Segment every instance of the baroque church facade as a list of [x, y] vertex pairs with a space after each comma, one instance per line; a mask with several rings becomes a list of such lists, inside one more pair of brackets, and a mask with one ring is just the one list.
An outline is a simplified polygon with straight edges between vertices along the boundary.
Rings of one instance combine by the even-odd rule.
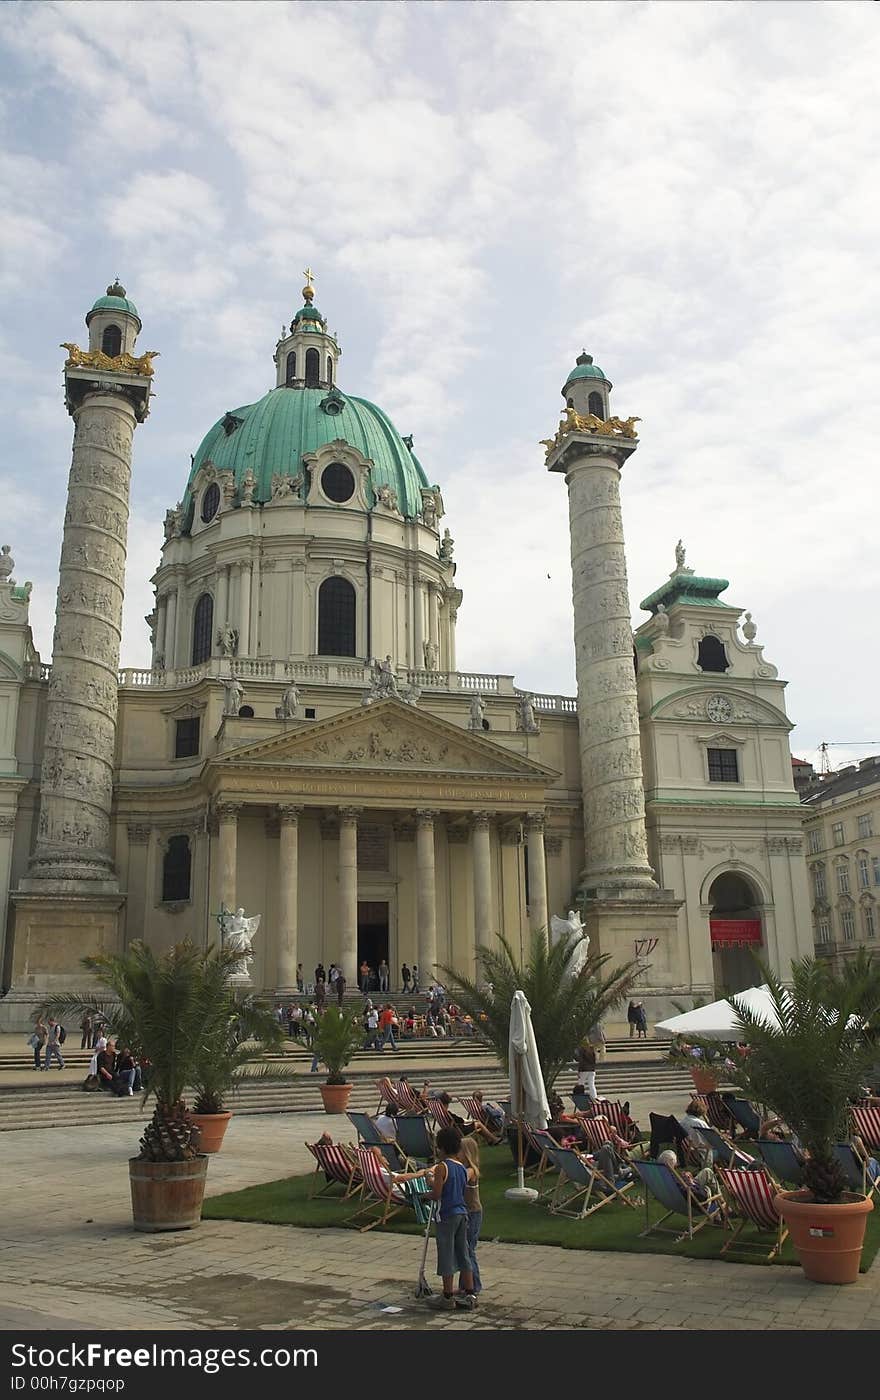
[[781, 970], [813, 949], [799, 806], [792, 782], [783, 681], [763, 655], [750, 614], [721, 600], [728, 582], [694, 573], [679, 543], [671, 576], [641, 604], [648, 617], [632, 635], [619, 490], [621, 470], [639, 444], [634, 420], [613, 416], [607, 377], [584, 353], [563, 384], [564, 418], [546, 446], [546, 469], [564, 478], [569, 500], [577, 697], [526, 691], [511, 676], [460, 672], [456, 660], [456, 621], [463, 599], [442, 492], [384, 412], [340, 383], [340, 347], [317, 308], [309, 275], [302, 305], [274, 349], [275, 384], [259, 402], [224, 412], [198, 446], [181, 502], [166, 514], [164, 547], [155, 578], [151, 668], [118, 670], [133, 439], [150, 410], [154, 352], [136, 354], [140, 315], [118, 282], [87, 313], [88, 349], [66, 342], [65, 401], [74, 426], [52, 663], [40, 661], [28, 626], [29, 585], [16, 585], [10, 547], [0, 557], [0, 936], [0, 1028], [22, 1028], [45, 992], [83, 985], [80, 957], [143, 939], [159, 951], [184, 938], [215, 942], [221, 909], [262, 914], [251, 971], [254, 987], [273, 996], [295, 988], [297, 964], [340, 962], [352, 987], [361, 962], [419, 965], [423, 987], [441, 966], [474, 970], [476, 949], [503, 934], [516, 948], [572, 906], [580, 910], [595, 951], [640, 963], [639, 994], [656, 1018], [680, 995], [712, 995], [752, 983], [751, 949]]

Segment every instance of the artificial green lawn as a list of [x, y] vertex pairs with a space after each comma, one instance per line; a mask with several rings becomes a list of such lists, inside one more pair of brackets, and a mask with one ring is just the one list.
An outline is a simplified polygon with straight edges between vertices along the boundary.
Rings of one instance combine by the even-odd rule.
[[[718, 1253], [730, 1234], [708, 1224], [692, 1239], [676, 1243], [672, 1234], [641, 1239], [638, 1233], [645, 1228], [645, 1205], [632, 1210], [615, 1201], [582, 1221], [550, 1214], [546, 1204], [520, 1205], [505, 1201], [504, 1191], [515, 1183], [516, 1173], [507, 1147], [482, 1152], [481, 1196], [484, 1209], [482, 1239], [572, 1248], [641, 1253], [677, 1254], [697, 1258], [722, 1258], [731, 1262], [765, 1263], [760, 1254], [733, 1249], [723, 1256]], [[332, 1188], [335, 1194], [308, 1200], [315, 1174], [285, 1178], [205, 1200], [203, 1218], [236, 1220], [316, 1228], [345, 1228], [345, 1221], [358, 1207], [357, 1201], [341, 1201], [341, 1188]], [[862, 1260], [862, 1272], [870, 1266], [880, 1246], [880, 1210], [869, 1215]], [[409, 1212], [402, 1212], [378, 1230], [412, 1234], [422, 1233]], [[789, 1265], [798, 1263], [788, 1240], [776, 1262]], [[651, 1200], [651, 1222], [663, 1214], [661, 1206]], [[665, 1226], [686, 1227], [686, 1220], [673, 1216]], [[757, 1238], [749, 1225], [742, 1234], [747, 1241]], [[639, 1182], [630, 1195], [644, 1195]]]

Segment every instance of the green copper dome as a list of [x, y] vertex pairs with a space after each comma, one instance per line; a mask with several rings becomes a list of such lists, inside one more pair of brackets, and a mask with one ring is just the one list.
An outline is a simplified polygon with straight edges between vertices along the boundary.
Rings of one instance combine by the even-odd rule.
[[577, 359], [576, 365], [566, 380], [566, 386], [574, 381], [585, 378], [596, 379], [609, 383], [602, 369], [593, 363], [592, 357], [584, 352]]
[[139, 314], [134, 303], [126, 297], [125, 289], [117, 280], [107, 288], [107, 292], [105, 296], [98, 298], [85, 318], [88, 325], [94, 313], [105, 310], [126, 313], [137, 318], [139, 329], [141, 325]]
[[[421, 489], [430, 485], [419, 462], [382, 410], [368, 401], [332, 390], [279, 387], [270, 391], [256, 403], [229, 411], [210, 429], [195, 454], [184, 500], [185, 510], [191, 501], [191, 481], [203, 463], [210, 460], [218, 470], [233, 470], [238, 487], [249, 468], [257, 479], [253, 499], [260, 503], [270, 499], [272, 476], [284, 474], [295, 477], [302, 473], [302, 457], [339, 438], [373, 462], [371, 478], [375, 491], [385, 485], [396, 492], [401, 513], [412, 518], [422, 511]], [[301, 499], [307, 494], [303, 487]]]
[[296, 313], [293, 319], [294, 324], [304, 320], [313, 321], [321, 325], [324, 324], [323, 318], [317, 308], [310, 304], [307, 304]]

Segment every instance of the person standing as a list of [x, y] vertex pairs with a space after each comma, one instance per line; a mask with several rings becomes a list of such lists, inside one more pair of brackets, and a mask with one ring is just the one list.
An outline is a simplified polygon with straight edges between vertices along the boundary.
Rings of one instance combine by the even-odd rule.
[[371, 968], [365, 957], [360, 966], [360, 986], [362, 994], [366, 997], [370, 989]]
[[302, 994], [304, 990], [304, 982], [303, 967], [302, 963], [298, 963], [296, 970], [296, 985], [298, 994]]
[[598, 1097], [595, 1080], [597, 1058], [595, 1049], [588, 1039], [584, 1039], [578, 1047], [577, 1056], [577, 1064], [578, 1074], [576, 1082], [578, 1086], [585, 1087], [590, 1099], [595, 1103]]
[[336, 972], [335, 985], [338, 1007], [342, 1009], [346, 986], [346, 979], [340, 967]]
[[42, 1019], [38, 1018], [35, 1024], [34, 1031], [28, 1042], [32, 1046], [34, 1057], [34, 1068], [38, 1071], [42, 1069], [42, 1059], [48, 1037], [48, 1030]]
[[316, 989], [319, 983], [326, 983], [326, 973], [323, 964], [320, 962], [316, 967], [314, 976]]
[[57, 1058], [59, 1070], [64, 1070], [65, 1064], [61, 1051], [61, 1034], [62, 1028], [55, 1018], [50, 1017], [47, 1029], [47, 1037], [45, 1045], [45, 1059], [43, 1067], [47, 1072], [53, 1059]]
[[379, 1015], [372, 1003], [368, 1002], [364, 1017], [365, 1039], [363, 1049], [380, 1049], [379, 1038]]
[[460, 1161], [462, 1135], [456, 1127], [442, 1129], [437, 1133], [436, 1146], [439, 1159], [433, 1171], [431, 1197], [437, 1205], [436, 1241], [437, 1245], [437, 1272], [442, 1277], [443, 1293], [428, 1298], [428, 1305], [451, 1311], [455, 1310], [454, 1275], [458, 1269], [462, 1296], [458, 1305], [469, 1310], [477, 1305], [467, 1238], [468, 1209], [465, 1200], [465, 1187], [473, 1183], [473, 1172]]
[[596, 1050], [597, 1059], [605, 1053], [606, 1045], [606, 1039], [604, 1030], [600, 1023], [596, 1023], [589, 1029], [588, 1038], [590, 1042]]
[[412, 970], [412, 989], [413, 993], [419, 993], [420, 989], [419, 980], [420, 977], [418, 965], [414, 963]]
[[411, 972], [407, 964], [404, 962], [401, 969], [402, 989], [405, 994], [411, 990]]
[[378, 969], [379, 989], [380, 993], [388, 994], [389, 989], [390, 968], [384, 958], [380, 962]]
[[315, 1005], [316, 1011], [320, 1014], [324, 1009], [326, 1002], [326, 982], [323, 977], [320, 981], [316, 981], [315, 998]]
[[92, 1026], [91, 1016], [86, 1012], [82, 1018], [80, 1023], [81, 1035], [81, 1049], [91, 1048]]
[[483, 1211], [479, 1188], [480, 1172], [478, 1135], [474, 1133], [463, 1137], [460, 1152], [460, 1156], [464, 1165], [470, 1168], [473, 1175], [465, 1189], [464, 1196], [468, 1214], [467, 1240], [470, 1257], [474, 1288], [474, 1294], [478, 1295], [482, 1289], [480, 1273], [477, 1257], [477, 1246], [482, 1225]]
[[647, 1038], [647, 1015], [645, 1006], [643, 1002], [639, 1001], [636, 1006], [637, 1016], [637, 1038]]
[[637, 1002], [630, 1000], [627, 1012], [627, 1019], [629, 1026], [629, 1037], [632, 1039], [637, 1030], [638, 1022]]

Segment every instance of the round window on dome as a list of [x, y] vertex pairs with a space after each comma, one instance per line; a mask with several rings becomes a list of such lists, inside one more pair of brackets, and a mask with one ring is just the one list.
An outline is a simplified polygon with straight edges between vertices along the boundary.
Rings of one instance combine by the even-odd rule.
[[340, 504], [350, 501], [355, 491], [355, 479], [349, 468], [341, 463], [332, 463], [324, 469], [321, 479], [321, 486], [324, 493], [331, 501]]
[[201, 507], [201, 518], [204, 523], [210, 522], [218, 512], [220, 501], [220, 489], [217, 483], [213, 482], [207, 488], [203, 496]]

